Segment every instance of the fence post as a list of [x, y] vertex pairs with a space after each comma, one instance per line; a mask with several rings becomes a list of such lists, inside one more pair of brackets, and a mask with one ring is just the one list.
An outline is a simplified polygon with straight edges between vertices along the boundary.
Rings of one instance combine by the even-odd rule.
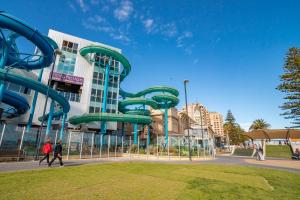
[[67, 156], [67, 160], [69, 160], [70, 146], [71, 140], [72, 132], [69, 132], [69, 136], [68, 147]]
[[138, 158], [140, 158], [139, 152], [140, 154], [139, 150], [139, 146], [140, 140], [139, 141], [140, 138], [138, 134]]
[[22, 147], [24, 136], [25, 131], [26, 127], [24, 126], [22, 133], [21, 139], [19, 147], [18, 157], [17, 161], [19, 161], [20, 154]]
[[108, 159], [110, 155], [110, 135], [108, 135]]
[[197, 152], [198, 158], [200, 158], [200, 154], [199, 147], [198, 140], [196, 140], [197, 142]]
[[124, 144], [123, 144], [124, 140], [123, 136], [121, 137], [122, 141], [121, 145], [122, 145], [121, 147], [122, 151], [122, 155], [123, 157], [124, 149]]
[[117, 157], [117, 141], [118, 143], [117, 135], [114, 137], [116, 137], [115, 142], [115, 157]]
[[81, 144], [80, 153], [80, 160], [82, 157], [83, 143], [84, 133], [85, 132], [82, 132]]
[[159, 158], [159, 153], [158, 140], [158, 132], [157, 134], [157, 158]]
[[[148, 141], [149, 139], [149, 135], [147, 135], [147, 142], [146, 146], [147, 150], [147, 161], [149, 157], [149, 145]], [[148, 127], [149, 129], [149, 126]]]
[[100, 152], [99, 157], [102, 158], [102, 145], [103, 141], [102, 143], [103, 138], [103, 134], [101, 132], [100, 135], [100, 149], [99, 154]]
[[[54, 141], [54, 142], [56, 146], [57, 137], [58, 133], [58, 129], [57, 128]], [[63, 139], [62, 138], [62, 140], [63, 140]]]
[[91, 151], [91, 157], [90, 155], [91, 159], [93, 157], [93, 153], [94, 141], [94, 133], [92, 133], [92, 138]]
[[132, 144], [131, 139], [131, 135], [130, 137], [130, 141], [129, 154], [131, 160], [131, 142]]
[[0, 143], [0, 147], [1, 147], [4, 135], [6, 127], [6, 125], [4, 122], [3, 128], [1, 134]]
[[169, 137], [167, 138], [168, 152], [168, 158], [170, 161], [170, 157], [169, 146], [170, 148], [169, 143]]
[[181, 142], [180, 138], [178, 139], [179, 143], [179, 158], [181, 161]]

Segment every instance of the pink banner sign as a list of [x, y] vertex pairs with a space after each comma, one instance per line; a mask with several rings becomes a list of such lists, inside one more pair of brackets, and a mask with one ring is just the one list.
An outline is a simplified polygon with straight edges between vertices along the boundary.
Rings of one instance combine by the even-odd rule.
[[53, 72], [53, 74], [52, 79], [57, 81], [69, 83], [79, 85], [83, 85], [84, 79], [83, 77], [79, 77], [65, 74], [57, 73], [58, 72]]

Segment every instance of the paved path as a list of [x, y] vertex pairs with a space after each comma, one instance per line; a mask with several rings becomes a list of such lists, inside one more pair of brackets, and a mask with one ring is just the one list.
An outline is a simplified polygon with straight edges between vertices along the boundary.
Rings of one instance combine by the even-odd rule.
[[[283, 170], [300, 173], [300, 161], [287, 160], [281, 159], [269, 159], [265, 161], [258, 161], [251, 159], [248, 157], [224, 156], [219, 156], [213, 160], [195, 160], [191, 162], [187, 160], [171, 160], [165, 159], [153, 160], [149, 160], [137, 158], [130, 159], [125, 157], [112, 158], [94, 159], [71, 160], [65, 161], [64, 160], [65, 166], [72, 166], [88, 164], [95, 163], [101, 163], [124, 162], [135, 161], [140, 162], [156, 162], [163, 163], [186, 164], [205, 164], [203, 163], [212, 164], [239, 165], [242, 166], [252, 166], [259, 167], [276, 169]], [[28, 162], [16, 162], [0, 163], [0, 172], [4, 172], [26, 170], [30, 170], [48, 168], [45, 161], [40, 167], [37, 161], [30, 161]], [[53, 163], [53, 167], [57, 167], [59, 166], [57, 162]]]

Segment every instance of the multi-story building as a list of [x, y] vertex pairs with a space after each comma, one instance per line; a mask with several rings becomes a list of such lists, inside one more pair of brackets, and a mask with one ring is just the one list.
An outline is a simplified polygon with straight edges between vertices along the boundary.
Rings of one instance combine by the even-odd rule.
[[223, 117], [220, 113], [216, 112], [209, 112], [210, 121], [211, 127], [215, 135], [216, 136], [220, 137], [224, 137], [223, 122]]
[[[189, 105], [188, 106], [188, 118], [187, 116], [185, 107], [179, 111], [175, 108], [169, 109], [168, 112], [168, 128], [170, 136], [182, 136], [187, 135], [187, 130], [189, 127], [190, 135], [201, 142], [202, 140], [206, 140], [210, 138], [214, 137], [217, 145], [219, 146], [221, 142], [225, 139], [224, 135], [223, 126], [223, 118], [221, 114], [216, 112], [209, 112], [205, 106], [199, 103], [194, 103]], [[163, 111], [157, 110], [152, 110], [151, 114], [153, 122], [152, 123], [152, 132], [154, 135], [163, 136], [164, 132], [163, 115]], [[142, 138], [146, 136], [147, 132], [144, 129], [144, 133]], [[187, 122], [189, 118], [189, 123]]]
[[[71, 107], [68, 117], [90, 113], [100, 113], [101, 111], [103, 101], [104, 81], [104, 69], [102, 66], [107, 56], [96, 53], [91, 54], [86, 57], [80, 56], [80, 49], [90, 45], [97, 45], [106, 47], [121, 53], [120, 49], [100, 43], [91, 41], [53, 30], [49, 30], [48, 36], [56, 42], [62, 54], [57, 56], [54, 68], [53, 78], [51, 84], [62, 95], [67, 99], [68, 99]], [[116, 61], [112, 59], [112, 66], [110, 67], [109, 84], [108, 88], [106, 112], [109, 113], [116, 113], [118, 110], [118, 102], [120, 75], [120, 64]], [[35, 124], [39, 124], [38, 117], [42, 116], [45, 99], [44, 95], [39, 95], [37, 102], [36, 113], [33, 122]], [[48, 83], [51, 67], [45, 68], [42, 77], [42, 81], [44, 84]], [[107, 130], [117, 130], [117, 122], [107, 122]], [[100, 129], [100, 122], [88, 123], [88, 129]], [[52, 124], [59, 123], [58, 119], [54, 120]], [[48, 112], [49, 110], [50, 103], [48, 103]], [[69, 127], [73, 127], [69, 123]]]

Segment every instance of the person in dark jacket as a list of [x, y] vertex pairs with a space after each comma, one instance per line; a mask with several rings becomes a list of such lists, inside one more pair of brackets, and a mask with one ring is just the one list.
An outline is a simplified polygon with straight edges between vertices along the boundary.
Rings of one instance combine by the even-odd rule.
[[54, 152], [54, 156], [53, 158], [48, 165], [50, 167], [52, 164], [56, 159], [57, 158], [59, 159], [60, 165], [61, 166], [63, 166], [62, 157], [62, 140], [60, 140], [56, 143], [58, 144], [55, 146]]
[[49, 164], [49, 154], [53, 151], [51, 141], [49, 137], [43, 147], [43, 150], [44, 156], [39, 162], [39, 166], [43, 160], [47, 159], [47, 163]]

